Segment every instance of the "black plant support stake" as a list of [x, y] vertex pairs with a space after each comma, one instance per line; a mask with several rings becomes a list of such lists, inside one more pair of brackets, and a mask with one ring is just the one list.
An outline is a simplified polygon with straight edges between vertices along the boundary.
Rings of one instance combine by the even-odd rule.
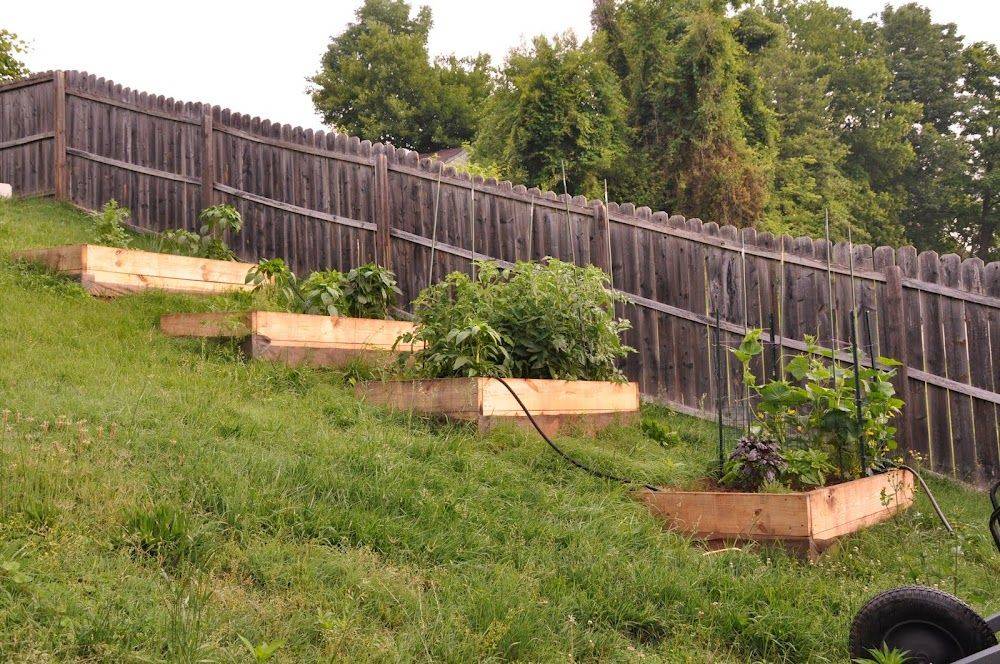
[[779, 347], [777, 340], [775, 324], [775, 317], [773, 311], [769, 316], [769, 320], [771, 347], [772, 354], [771, 361], [771, 365], [769, 374], [771, 380], [777, 380], [778, 376], [778, 369]]

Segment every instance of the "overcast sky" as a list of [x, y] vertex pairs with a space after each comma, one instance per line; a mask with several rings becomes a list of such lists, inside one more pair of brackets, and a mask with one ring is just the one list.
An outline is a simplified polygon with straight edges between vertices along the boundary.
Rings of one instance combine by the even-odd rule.
[[[318, 129], [322, 126], [306, 93], [308, 76], [315, 72], [329, 39], [344, 29], [361, 0], [238, 2], [176, 0], [165, 2], [90, 0], [67, 2], [5, 0], [0, 26], [17, 33], [32, 45], [26, 60], [31, 70], [82, 69], [129, 87], [188, 101], [205, 101], [283, 123]], [[501, 62], [508, 50], [536, 34], [551, 34], [572, 29], [580, 36], [588, 34], [591, 0], [504, 0], [498, 3], [481, 0], [424, 0], [433, 10], [434, 25], [429, 43], [433, 54], [471, 55], [485, 51]], [[1000, 41], [1000, 0], [923, 0], [937, 22], [955, 22], [968, 41]], [[886, 0], [833, 0], [833, 4], [846, 5], [863, 18], [879, 11]]]

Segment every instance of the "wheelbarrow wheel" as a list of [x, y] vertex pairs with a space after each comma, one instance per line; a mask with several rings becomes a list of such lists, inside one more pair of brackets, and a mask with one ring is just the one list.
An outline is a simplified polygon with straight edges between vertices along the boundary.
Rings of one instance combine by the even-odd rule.
[[861, 658], [869, 656], [871, 649], [878, 649], [885, 645], [908, 653], [911, 662], [922, 664], [945, 664], [953, 662], [997, 644], [996, 638], [984, 619], [963, 601], [943, 591], [921, 586], [905, 586], [881, 593], [868, 602], [857, 614], [852, 624], [849, 643], [851, 656]]

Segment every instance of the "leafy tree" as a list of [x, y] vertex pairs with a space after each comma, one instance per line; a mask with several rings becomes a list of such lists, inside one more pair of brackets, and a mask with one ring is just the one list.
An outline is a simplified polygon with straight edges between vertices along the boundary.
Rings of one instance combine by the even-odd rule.
[[479, 134], [473, 146], [475, 160], [495, 163], [506, 176], [545, 189], [560, 189], [563, 165], [571, 191], [597, 196], [603, 191], [603, 178], [609, 176], [617, 162], [626, 152], [628, 131], [625, 120], [625, 106], [615, 74], [599, 56], [591, 41], [580, 45], [572, 33], [551, 39], [537, 37], [529, 48], [512, 51], [504, 68], [496, 91], [487, 106]]
[[453, 56], [430, 61], [427, 44], [432, 21], [430, 8], [422, 6], [411, 19], [409, 3], [404, 0], [366, 0], [356, 13], [356, 21], [332, 40], [321, 61], [321, 70], [310, 80], [317, 86], [312, 93], [313, 103], [325, 121], [346, 132], [424, 152], [457, 146], [472, 139], [478, 117], [478, 111], [491, 89], [489, 58], [485, 55], [461, 59]]
[[[895, 100], [890, 95], [891, 72], [875, 23], [855, 19], [847, 8], [829, 6], [824, 0], [766, 0], [757, 5], [769, 19], [785, 27], [789, 61], [796, 64], [787, 72], [775, 66], [767, 67], [769, 88], [785, 87], [793, 96], [799, 94], [787, 77], [793, 76], [812, 99], [812, 108], [821, 112], [799, 116], [797, 137], [803, 138], [806, 129], [823, 134], [830, 133], [837, 143], [812, 144], [802, 140], [791, 155], [837, 171], [837, 178], [824, 178], [823, 205], [810, 209], [816, 224], [821, 224], [823, 208], [830, 208], [833, 219], [840, 227], [850, 224], [860, 231], [857, 237], [877, 243], [898, 244], [904, 240], [901, 219], [907, 195], [898, 179], [915, 158], [912, 146], [906, 139], [913, 124], [921, 119], [919, 103]], [[790, 146], [785, 142], [779, 156], [779, 178]], [[785, 111], [779, 99], [779, 112]]]
[[923, 122], [932, 124], [939, 132], [948, 132], [964, 102], [958, 95], [959, 82], [963, 72], [963, 44], [955, 23], [939, 24], [932, 22], [929, 9], [914, 2], [895, 8], [887, 5], [881, 15], [881, 36], [885, 43], [885, 51], [892, 78], [888, 97], [895, 101], [921, 103]]
[[668, 86], [670, 102], [666, 108], [671, 136], [668, 152], [671, 171], [676, 175], [670, 186], [676, 208], [683, 214], [702, 215], [721, 224], [750, 225], [760, 220], [769, 191], [770, 147], [772, 140], [772, 122], [753, 74], [745, 66], [745, 51], [733, 36], [731, 23], [718, 12], [706, 9], [689, 16], [684, 36], [677, 47], [674, 82]]
[[906, 194], [903, 222], [908, 240], [921, 247], [931, 247], [943, 251], [963, 251], [960, 241], [972, 204], [968, 191], [970, 153], [968, 144], [953, 129], [965, 104], [959, 89], [964, 68], [963, 55], [964, 46], [954, 24], [937, 24], [932, 21], [929, 10], [914, 3], [895, 8], [887, 6], [881, 15], [881, 35], [892, 76], [888, 98], [901, 102], [919, 103], [922, 109], [919, 123], [912, 126], [907, 138], [916, 157], [897, 178]]
[[965, 66], [963, 91], [969, 105], [962, 119], [963, 133], [972, 151], [971, 170], [969, 188], [975, 202], [975, 213], [971, 216], [964, 238], [975, 254], [984, 260], [1000, 260], [1000, 174], [998, 163], [1000, 159], [1000, 53], [995, 45], [979, 42], [968, 47], [964, 54]]
[[760, 220], [768, 194], [775, 121], [765, 102], [763, 88], [755, 71], [747, 65], [747, 49], [734, 35], [739, 23], [726, 16], [723, 3], [673, 2], [666, 0], [597, 0], [592, 17], [605, 60], [619, 75], [633, 134], [630, 167], [614, 180], [616, 197], [726, 223], [751, 224]]
[[5, 29], [0, 29], [0, 83], [6, 82], [27, 76], [30, 72], [24, 62], [20, 60], [20, 56], [27, 52], [27, 45], [15, 34]]

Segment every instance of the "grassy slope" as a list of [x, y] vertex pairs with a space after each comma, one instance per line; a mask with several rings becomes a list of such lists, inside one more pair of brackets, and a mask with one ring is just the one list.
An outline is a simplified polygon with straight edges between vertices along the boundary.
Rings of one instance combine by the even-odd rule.
[[[358, 403], [337, 373], [240, 362], [229, 348], [163, 338], [155, 327], [160, 313], [233, 304], [153, 293], [104, 302], [87, 297], [73, 284], [8, 260], [10, 248], [87, 240], [87, 222], [72, 209], [42, 200], [0, 204], [0, 408], [9, 410], [0, 445], [0, 660], [247, 661], [243, 637], [253, 643], [282, 641], [273, 661], [536, 660], [672, 661], [842, 661], [850, 616], [870, 594], [899, 583], [919, 581], [951, 588], [952, 544], [937, 525], [924, 498], [907, 516], [849, 539], [815, 565], [798, 563], [774, 548], [706, 554], [658, 526], [619, 486], [590, 478], [558, 459], [535, 435], [504, 429], [479, 438], [464, 429], [386, 413]], [[712, 453], [711, 430], [701, 423], [651, 409], [646, 413], [688, 433], [683, 448], [664, 451], [632, 429], [614, 429], [596, 440], [562, 439], [567, 448], [597, 465], [661, 482], [681, 483], [697, 475]], [[985, 536], [986, 497], [937, 481], [933, 485], [965, 536], [958, 591], [983, 611], [1000, 609], [995, 587], [1000, 565]]]

